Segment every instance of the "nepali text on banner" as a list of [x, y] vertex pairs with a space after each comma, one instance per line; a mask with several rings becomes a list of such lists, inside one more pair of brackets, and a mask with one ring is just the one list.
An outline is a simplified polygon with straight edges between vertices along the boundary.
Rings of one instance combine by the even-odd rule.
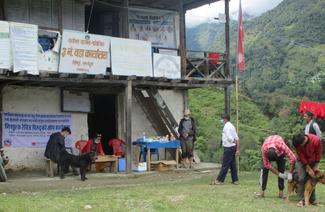
[[46, 146], [48, 140], [50, 135], [55, 132], [60, 131], [64, 127], [71, 127], [72, 123], [72, 119], [71, 114], [42, 114], [20, 113], [3, 112], [2, 126], [3, 138], [2, 136], [3, 146], [10, 147], [34, 147], [41, 148]]

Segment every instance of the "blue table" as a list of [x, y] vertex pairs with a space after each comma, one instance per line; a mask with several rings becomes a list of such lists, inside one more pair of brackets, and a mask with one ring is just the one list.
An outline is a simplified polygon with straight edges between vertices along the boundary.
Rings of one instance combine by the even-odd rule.
[[146, 148], [147, 148], [147, 170], [150, 171], [150, 149], [168, 148], [175, 149], [176, 151], [176, 168], [178, 168], [179, 155], [179, 151], [178, 150], [180, 147], [180, 140], [176, 140], [164, 141], [159, 140], [147, 139], [140, 138], [133, 142], [134, 145], [140, 145]]

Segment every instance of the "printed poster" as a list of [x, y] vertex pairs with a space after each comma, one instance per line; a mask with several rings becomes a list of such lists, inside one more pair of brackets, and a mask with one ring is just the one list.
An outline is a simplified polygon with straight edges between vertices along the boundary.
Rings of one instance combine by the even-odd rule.
[[180, 79], [181, 77], [181, 60], [179, 56], [176, 56], [161, 54], [154, 53], [154, 77], [165, 77], [171, 79]]
[[12, 65], [11, 49], [10, 40], [10, 32], [9, 23], [4, 21], [0, 21], [0, 62], [0, 69], [11, 69]]
[[3, 112], [2, 124], [2, 128], [3, 136], [2, 135], [3, 146], [8, 147], [21, 148], [19, 147], [36, 148], [45, 148], [51, 134], [55, 132], [61, 131], [62, 127], [71, 127], [72, 123], [72, 118], [71, 114], [45, 114], [19, 113]]
[[111, 58], [112, 62], [112, 72], [114, 75], [133, 76], [133, 75], [138, 76], [153, 76], [152, 69], [152, 60], [151, 47], [151, 43], [147, 41], [142, 41], [129, 39], [117, 38], [111, 38], [111, 50], [112, 54]]
[[176, 40], [175, 19], [175, 12], [163, 11], [149, 12], [149, 11], [137, 9], [129, 9], [129, 37], [132, 39], [150, 41], [154, 47], [176, 48]]
[[10, 34], [12, 49], [13, 62], [14, 72], [27, 71], [28, 74], [37, 75], [39, 74], [38, 67], [38, 26], [29, 24], [17, 23], [10, 23]]

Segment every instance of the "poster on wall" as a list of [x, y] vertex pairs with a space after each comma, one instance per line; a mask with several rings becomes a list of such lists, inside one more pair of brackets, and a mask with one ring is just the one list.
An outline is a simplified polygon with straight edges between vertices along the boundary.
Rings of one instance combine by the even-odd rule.
[[128, 39], [118, 38], [111, 38], [111, 48], [112, 56], [111, 54], [112, 70], [113, 75], [133, 76], [131, 75], [140, 76], [153, 76], [152, 69], [152, 61], [151, 46], [151, 42]]
[[181, 77], [181, 61], [179, 56], [176, 56], [161, 54], [154, 53], [153, 58], [154, 58], [153, 62], [154, 66], [154, 77], [165, 77], [171, 79], [180, 79]]
[[38, 26], [29, 24], [17, 23], [10, 23], [10, 37], [11, 41], [14, 72], [27, 71], [28, 74], [37, 75], [39, 74], [38, 67]]
[[110, 37], [106, 36], [91, 34], [75, 31], [67, 30], [63, 31], [60, 58], [59, 72], [63, 73], [90, 74], [106, 74], [106, 67], [110, 67]]
[[72, 123], [72, 118], [71, 114], [43, 114], [39, 113], [35, 114], [29, 113], [21, 113], [3, 112], [2, 125], [2, 129], [3, 137], [2, 135], [3, 146], [8, 147], [21, 148], [19, 147], [30, 148], [42, 148], [46, 147], [50, 135], [55, 132], [61, 131], [64, 126], [71, 127]]
[[0, 62], [0, 68], [3, 69], [11, 69], [12, 65], [11, 48], [10, 42], [10, 38], [9, 23], [4, 21], [0, 21]]
[[155, 47], [176, 48], [176, 40], [175, 19], [175, 12], [166, 11], [158, 10], [160, 11], [151, 12], [144, 10], [134, 8], [129, 10], [129, 37], [132, 39], [148, 41], [151, 41], [153, 46]]

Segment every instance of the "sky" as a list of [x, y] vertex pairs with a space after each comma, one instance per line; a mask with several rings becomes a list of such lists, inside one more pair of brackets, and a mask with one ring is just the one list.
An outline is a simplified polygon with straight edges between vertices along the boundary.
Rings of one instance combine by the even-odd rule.
[[[216, 22], [213, 17], [218, 17], [218, 13], [224, 13], [224, 1], [220, 1], [212, 4], [203, 6], [193, 10], [188, 11], [186, 14], [186, 27], [193, 27], [199, 24], [206, 22]], [[275, 7], [284, 0], [242, 0], [243, 13], [247, 13], [254, 16], [258, 16], [267, 11]], [[239, 0], [230, 0], [230, 14], [231, 18], [237, 19], [238, 14]]]

